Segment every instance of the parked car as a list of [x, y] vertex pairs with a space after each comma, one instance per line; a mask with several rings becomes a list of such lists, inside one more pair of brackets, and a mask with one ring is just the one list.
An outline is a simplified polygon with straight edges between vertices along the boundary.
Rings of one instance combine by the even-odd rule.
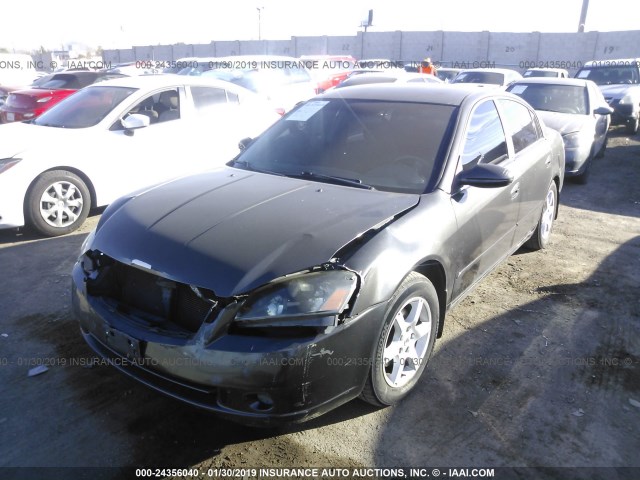
[[357, 63], [355, 59], [351, 56], [321, 55], [303, 55], [300, 58], [305, 64], [314, 79], [317, 83], [316, 92], [321, 93], [339, 84], [348, 77], [350, 72], [356, 68]]
[[44, 81], [38, 80], [35, 86], [25, 89], [17, 90], [10, 93], [5, 103], [0, 109], [0, 123], [7, 123], [34, 119], [65, 98], [88, 85], [105, 80], [121, 77], [124, 75], [93, 71], [76, 71], [72, 72], [60, 73], [44, 77]]
[[501, 68], [479, 68], [477, 69], [469, 69], [463, 70], [450, 82], [454, 84], [463, 83], [471, 83], [478, 84], [482, 86], [499, 86], [504, 88], [514, 82], [524, 77], [521, 74], [513, 70]]
[[316, 94], [316, 85], [307, 69], [297, 58], [282, 56], [257, 55], [224, 57], [216, 59], [215, 68], [202, 73], [202, 77], [215, 78], [236, 84], [255, 92], [268, 100], [276, 110], [282, 114], [292, 109], [297, 103], [307, 100]]
[[441, 84], [445, 82], [433, 75], [406, 72], [402, 70], [397, 71], [377, 72], [365, 73], [351, 76], [336, 86], [335, 88], [342, 88], [350, 86], [378, 83], [396, 83], [400, 84], [407, 83], [430, 84]]
[[609, 105], [613, 108], [612, 125], [624, 125], [628, 134], [636, 134], [640, 127], [640, 58], [634, 59], [603, 60], [586, 62], [582, 68], [576, 73], [576, 78], [594, 81], [599, 87]]
[[238, 141], [247, 136], [259, 133], [279, 117], [249, 91], [225, 82], [167, 75], [116, 78], [89, 86], [68, 97], [33, 121], [0, 125], [0, 228], [20, 227], [26, 224], [44, 235], [53, 236], [72, 232], [83, 223], [91, 208], [106, 205], [128, 192], [182, 175], [214, 167], [236, 154]]
[[446, 83], [450, 83], [463, 69], [456, 68], [442, 67], [438, 67], [436, 71], [437, 77], [442, 80]]
[[538, 77], [557, 78], [569, 78], [569, 74], [566, 69], [556, 68], [530, 68], [524, 72], [523, 75], [524, 78]]
[[594, 157], [603, 157], [607, 144], [607, 134], [613, 109], [609, 107], [596, 84], [588, 80], [553, 78], [528, 78], [515, 82], [506, 90], [519, 96], [525, 100], [537, 111], [538, 115], [546, 125], [558, 131], [562, 136], [565, 153], [565, 175], [573, 177], [580, 183], [586, 183]]
[[293, 110], [245, 148], [226, 168], [179, 179], [155, 188], [125, 196], [106, 209], [94, 231], [88, 236], [73, 270], [72, 305], [87, 344], [117, 368], [150, 387], [184, 402], [245, 422], [265, 424], [308, 420], [359, 396], [376, 405], [393, 405], [410, 392], [422, 375], [437, 338], [442, 333], [446, 311], [461, 300], [487, 273], [524, 243], [535, 249], [547, 247], [563, 182], [564, 152], [560, 135], [539, 122], [536, 113], [519, 97], [498, 90], [440, 85], [385, 85], [333, 89]]
[[[215, 67], [216, 63], [219, 60], [215, 57], [203, 57], [197, 58], [187, 58], [179, 60], [176, 65], [183, 65], [176, 73], [180, 75], [199, 76], [204, 72], [210, 70]], [[173, 72], [165, 71], [164, 73], [175, 73]]]

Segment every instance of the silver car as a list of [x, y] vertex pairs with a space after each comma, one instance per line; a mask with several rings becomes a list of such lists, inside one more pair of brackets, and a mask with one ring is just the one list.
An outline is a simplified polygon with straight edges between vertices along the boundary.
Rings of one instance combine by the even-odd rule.
[[577, 183], [586, 183], [594, 157], [603, 157], [607, 142], [607, 133], [613, 109], [608, 106], [601, 92], [595, 83], [590, 80], [550, 78], [529, 78], [517, 82], [509, 87], [508, 91], [521, 97], [533, 107], [546, 125], [560, 132], [564, 141], [566, 175], [573, 177]]

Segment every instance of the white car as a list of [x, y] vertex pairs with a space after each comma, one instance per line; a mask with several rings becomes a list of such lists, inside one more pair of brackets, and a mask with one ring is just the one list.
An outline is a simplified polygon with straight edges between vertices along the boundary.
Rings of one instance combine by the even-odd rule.
[[126, 193], [166, 181], [172, 178], [217, 167], [233, 158], [238, 152], [238, 142], [244, 138], [257, 136], [280, 117], [276, 112], [252, 92], [227, 82], [173, 75], [131, 77], [106, 81], [85, 88], [70, 96], [31, 122], [0, 125], [0, 228], [12, 228], [27, 225], [47, 236], [66, 234], [78, 228], [85, 220], [91, 208], [107, 205]]
[[505, 88], [514, 82], [523, 78], [521, 74], [513, 70], [504, 68], [478, 68], [476, 69], [468, 69], [460, 71], [451, 82], [452, 84], [465, 83], [474, 83], [480, 86], [492, 86]]
[[293, 57], [266, 55], [248, 55], [244, 56], [237, 56], [221, 57], [210, 63], [212, 69], [202, 73], [202, 78], [215, 78], [231, 82], [246, 88], [260, 95], [268, 101], [282, 114], [289, 111], [298, 103], [307, 100], [316, 95], [317, 82], [314, 81], [309, 71], [305, 66], [305, 61]]

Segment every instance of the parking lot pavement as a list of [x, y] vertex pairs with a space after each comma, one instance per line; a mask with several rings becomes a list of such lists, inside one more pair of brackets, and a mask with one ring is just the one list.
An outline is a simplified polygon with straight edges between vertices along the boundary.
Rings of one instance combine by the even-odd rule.
[[[640, 137], [630, 138], [615, 130], [605, 157], [595, 161], [589, 185], [567, 184], [561, 196], [561, 206], [550, 248], [537, 253], [518, 252], [482, 282], [473, 294], [448, 314], [443, 338], [438, 342], [427, 372], [415, 392], [395, 408], [375, 409], [357, 400], [306, 424], [273, 430], [240, 427], [161, 396], [101, 364], [92, 364], [93, 354], [84, 343], [69, 308], [70, 271], [82, 241], [99, 216], [92, 217], [82, 230], [66, 237], [40, 240], [27, 233], [0, 232], [0, 467], [23, 466], [132, 466], [153, 468], [174, 467], [360, 467], [445, 465], [461, 467], [538, 466], [640, 466], [640, 407], [640, 341]], [[29, 370], [44, 363], [48, 371], [29, 377]], [[102, 470], [103, 478], [118, 478], [118, 471]]]

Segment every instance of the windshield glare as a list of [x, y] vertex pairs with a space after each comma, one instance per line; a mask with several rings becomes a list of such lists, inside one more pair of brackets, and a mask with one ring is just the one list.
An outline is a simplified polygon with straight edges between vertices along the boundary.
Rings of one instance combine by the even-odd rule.
[[422, 193], [430, 190], [437, 179], [446, 149], [450, 140], [451, 125], [455, 119], [456, 108], [448, 105], [360, 100], [328, 99], [310, 101], [295, 109], [254, 141], [231, 164], [236, 167], [296, 177], [305, 172], [357, 181], [379, 190], [407, 193]]
[[96, 86], [83, 89], [68, 97], [34, 120], [33, 123], [37, 125], [64, 128], [84, 128], [96, 125], [103, 119], [119, 104], [138, 89], [133, 88], [106, 86]]
[[584, 115], [588, 113], [587, 88], [582, 86], [560, 85], [528, 84], [515, 84], [507, 90], [519, 96], [529, 103], [536, 110], [543, 110], [561, 113], [580, 114]]
[[608, 66], [604, 67], [594, 67], [584, 68], [577, 73], [576, 78], [592, 80], [598, 85], [621, 84], [636, 84], [640, 83], [640, 80], [637, 69], [632, 66], [622, 66], [618, 67], [612, 66]]
[[452, 83], [476, 83], [491, 84], [502, 85], [504, 82], [504, 75], [500, 73], [490, 72], [462, 72], [456, 76]]

